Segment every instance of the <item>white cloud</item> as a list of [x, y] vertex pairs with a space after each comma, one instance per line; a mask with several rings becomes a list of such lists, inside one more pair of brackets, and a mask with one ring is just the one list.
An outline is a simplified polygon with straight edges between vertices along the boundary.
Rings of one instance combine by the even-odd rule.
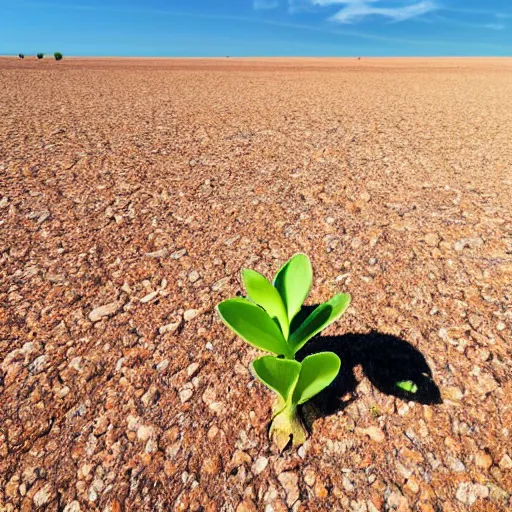
[[277, 8], [279, 5], [279, 1], [277, 0], [253, 0], [253, 8], [256, 10], [269, 10]]
[[389, 6], [389, 2], [381, 0], [311, 0], [313, 4], [318, 6], [339, 5], [345, 6], [330, 18], [330, 20], [341, 23], [352, 23], [368, 16], [381, 16], [396, 21], [402, 21], [426, 14], [437, 9], [437, 5], [432, 0], [426, 0], [414, 3], [402, 1], [400, 5]]
[[504, 24], [500, 23], [487, 23], [489, 24], [485, 24], [484, 27], [493, 30], [503, 30], [506, 28]]

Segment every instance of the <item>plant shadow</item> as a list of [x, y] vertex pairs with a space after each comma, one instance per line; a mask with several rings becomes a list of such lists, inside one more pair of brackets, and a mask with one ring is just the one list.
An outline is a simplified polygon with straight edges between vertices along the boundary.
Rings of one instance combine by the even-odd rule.
[[[339, 336], [318, 336], [309, 341], [304, 348], [299, 351], [296, 358], [300, 361], [310, 354], [327, 351], [335, 352], [341, 358], [341, 370], [331, 385], [314, 398], [314, 402], [320, 416], [327, 416], [343, 409], [355, 399], [358, 382], [354, 374], [355, 367], [361, 365], [363, 372], [373, 386], [386, 395], [391, 395], [408, 401], [412, 401], [422, 404], [437, 404], [442, 403], [440, 391], [433, 378], [432, 372], [423, 355], [407, 341], [393, 335], [372, 331], [366, 334], [352, 333]], [[416, 392], [409, 392], [397, 387], [397, 382], [412, 381], [417, 387]], [[307, 307], [298, 315], [297, 326], [312, 311], [313, 307]]]

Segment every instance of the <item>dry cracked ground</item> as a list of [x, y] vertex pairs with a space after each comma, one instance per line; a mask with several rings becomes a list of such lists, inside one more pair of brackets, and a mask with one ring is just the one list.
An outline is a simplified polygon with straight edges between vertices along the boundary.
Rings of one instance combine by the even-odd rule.
[[[511, 59], [365, 60], [66, 60], [59, 62], [2, 58], [0, 66], [0, 511], [131, 511], [278, 512], [286, 511], [423, 512], [506, 511], [512, 508], [512, 343], [512, 63]], [[316, 278], [308, 304], [316, 304], [341, 291], [352, 293], [353, 304], [344, 317], [310, 345], [313, 351], [327, 346], [342, 357], [342, 372], [334, 385], [303, 411], [312, 433], [304, 447], [279, 455], [266, 438], [272, 395], [249, 374], [248, 365], [258, 354], [219, 323], [214, 308], [219, 301], [241, 292], [240, 269], [249, 266], [271, 276], [287, 258], [300, 250], [311, 256]], [[400, 394], [393, 381], [413, 377], [420, 387], [415, 395]]]

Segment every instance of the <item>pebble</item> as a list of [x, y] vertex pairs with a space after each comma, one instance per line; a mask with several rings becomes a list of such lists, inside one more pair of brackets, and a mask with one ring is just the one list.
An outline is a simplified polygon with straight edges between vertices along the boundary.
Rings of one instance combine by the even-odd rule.
[[33, 498], [33, 502], [36, 507], [42, 507], [47, 503], [49, 502], [50, 498], [51, 489], [50, 484], [47, 484], [34, 494]]
[[63, 512], [80, 512], [81, 510], [80, 503], [77, 501], [75, 500], [65, 506], [63, 510]]
[[121, 308], [122, 304], [121, 302], [114, 302], [107, 304], [94, 309], [90, 312], [89, 317], [90, 321], [94, 323], [100, 321], [102, 318], [111, 316], [115, 314]]
[[267, 468], [268, 464], [268, 460], [267, 458], [263, 456], [259, 456], [255, 461], [252, 467], [252, 471], [255, 475], [259, 475], [261, 473]]
[[236, 512], [257, 512], [257, 509], [253, 501], [249, 499], [247, 499], [240, 503], [239, 503], [236, 509]]
[[436, 233], [428, 233], [425, 237], [424, 239], [426, 244], [430, 247], [437, 247], [440, 241], [440, 236]]
[[153, 435], [154, 431], [153, 427], [145, 425], [141, 425], [137, 430], [137, 437], [140, 441], [145, 442], [149, 440]]
[[252, 461], [250, 454], [249, 456], [246, 452], [236, 449], [231, 460], [231, 465], [234, 467], [238, 467], [244, 464], [250, 464]]
[[169, 361], [167, 358], [156, 365], [156, 369], [159, 371], [162, 371], [166, 369], [169, 365]]
[[193, 393], [193, 388], [191, 384], [185, 386], [181, 391], [180, 389], [179, 395], [181, 403], [185, 403], [186, 402], [192, 397]]
[[489, 454], [484, 451], [480, 451], [476, 454], [475, 458], [475, 462], [477, 466], [478, 467], [486, 470], [490, 468], [491, 467], [493, 463], [493, 459], [492, 458]]
[[186, 371], [188, 376], [189, 377], [193, 377], [197, 372], [199, 368], [199, 364], [197, 363], [193, 363], [188, 366]]
[[186, 249], [182, 249], [175, 252], [170, 255], [171, 258], [177, 260], [181, 258], [186, 255], [187, 255], [187, 251]]
[[29, 366], [29, 372], [33, 374], [37, 374], [41, 372], [45, 367], [47, 356], [45, 355], [41, 355], [32, 361], [32, 362]]
[[465, 248], [470, 248], [472, 249], [481, 247], [484, 243], [484, 241], [479, 237], [475, 237], [473, 238], [468, 238], [462, 239], [458, 241], [454, 244], [454, 250], [458, 252], [462, 252]]
[[385, 441], [385, 435], [383, 431], [379, 427], [371, 426], [367, 428], [363, 428], [357, 427], [354, 432], [359, 436], [366, 435], [374, 442], [381, 443]]
[[166, 325], [160, 327], [159, 329], [159, 333], [162, 334], [173, 334], [178, 331], [179, 328], [181, 324], [181, 321], [176, 321], [178, 322], [173, 322]]
[[197, 282], [200, 278], [200, 274], [196, 271], [195, 270], [191, 272], [190, 272], [188, 277], [190, 282], [193, 283]]
[[500, 458], [499, 465], [500, 469], [504, 470], [508, 470], [512, 469], [512, 460], [510, 456], [506, 453], [506, 455], [505, 453], [501, 459]]
[[142, 298], [140, 300], [141, 303], [147, 303], [149, 302], [158, 296], [159, 291], [155, 291], [148, 294]]
[[488, 487], [480, 484], [476, 484], [469, 482], [461, 482], [457, 490], [456, 495], [457, 500], [467, 505], [472, 506], [479, 498], [486, 499], [489, 495], [489, 491]]
[[310, 487], [312, 487], [315, 483], [316, 479], [316, 475], [314, 471], [309, 468], [304, 471], [304, 482]]
[[190, 310], [186, 310], [184, 314], [184, 320], [186, 321], [190, 321], [197, 317], [199, 313], [199, 311], [195, 309], [188, 309]]
[[162, 248], [162, 249], [152, 252], [144, 254], [146, 255], [145, 256], [150, 258], [154, 258], [156, 259], [165, 257], [168, 253], [168, 249], [166, 248]]
[[220, 291], [224, 289], [229, 283], [231, 279], [229, 276], [219, 280], [212, 285], [212, 291]]
[[284, 472], [279, 474], [277, 478], [286, 492], [286, 502], [291, 508], [299, 498], [300, 494], [298, 484], [298, 475], [293, 472]]

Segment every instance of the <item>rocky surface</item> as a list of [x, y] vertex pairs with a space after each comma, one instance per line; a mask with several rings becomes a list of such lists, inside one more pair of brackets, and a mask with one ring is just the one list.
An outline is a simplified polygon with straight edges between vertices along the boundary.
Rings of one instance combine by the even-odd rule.
[[[0, 130], [0, 508], [5, 511], [266, 511], [504, 511], [512, 509], [512, 418], [511, 345], [512, 311], [512, 66], [509, 60], [226, 60], [200, 61], [67, 60], [60, 63], [0, 59], [2, 106]], [[245, 265], [270, 275], [297, 250], [310, 254], [316, 276], [309, 304], [324, 301], [339, 290], [353, 294], [353, 304], [345, 316], [314, 343], [337, 350], [344, 366], [336, 385], [303, 411], [313, 433], [304, 447], [279, 455], [267, 442], [271, 394], [252, 378], [247, 367], [257, 353], [223, 327], [214, 314], [214, 304], [241, 291], [239, 272]], [[424, 381], [418, 396], [404, 397], [388, 386], [387, 375], [408, 377], [413, 368]]]

